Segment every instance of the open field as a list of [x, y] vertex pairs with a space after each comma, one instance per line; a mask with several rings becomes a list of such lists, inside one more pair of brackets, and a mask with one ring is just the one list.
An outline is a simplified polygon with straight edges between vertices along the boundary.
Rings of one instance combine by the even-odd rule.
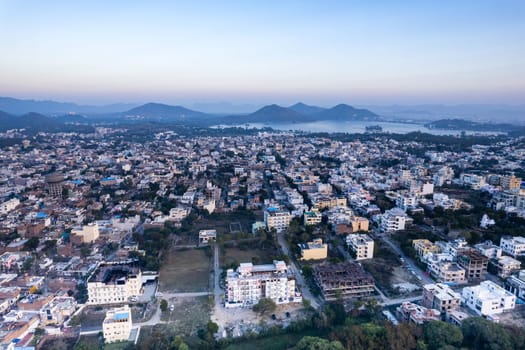
[[169, 305], [174, 305], [174, 312], [167, 311], [161, 315], [161, 320], [170, 322], [166, 327], [172, 327], [171, 331], [175, 334], [188, 336], [196, 333], [198, 329], [204, 327], [207, 323], [209, 319], [210, 309], [209, 300], [208, 296], [199, 296], [201, 297], [187, 298], [173, 298], [167, 301]]
[[211, 270], [211, 258], [207, 256], [204, 249], [189, 249], [177, 250], [172, 248], [165, 256], [159, 274], [159, 290], [165, 292], [196, 292], [208, 290]]
[[326, 336], [325, 332], [319, 330], [311, 329], [296, 333], [281, 334], [257, 339], [245, 340], [237, 344], [233, 343], [225, 348], [227, 350], [242, 350], [246, 349], [261, 350], [269, 349], [276, 350], [285, 350], [293, 347], [305, 336]]
[[199, 230], [206, 229], [213, 229], [217, 230], [218, 235], [222, 234], [231, 233], [232, 231], [251, 232], [251, 225], [257, 220], [263, 220], [262, 212], [254, 213], [250, 211], [245, 212], [223, 213], [218, 214], [214, 214], [207, 216], [202, 216], [200, 217], [192, 223], [192, 234], [197, 235]]
[[221, 253], [220, 262], [221, 266], [229, 265], [236, 261], [240, 263], [247, 262], [252, 262], [253, 257], [257, 264], [272, 263], [274, 257], [278, 255], [277, 251], [273, 249], [261, 250], [263, 249], [242, 249], [238, 247], [229, 247], [231, 248], [224, 247]]

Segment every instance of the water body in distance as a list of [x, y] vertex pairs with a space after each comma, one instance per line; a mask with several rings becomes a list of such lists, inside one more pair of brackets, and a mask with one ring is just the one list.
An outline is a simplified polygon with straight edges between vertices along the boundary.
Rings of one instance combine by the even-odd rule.
[[[269, 127], [276, 130], [289, 131], [319, 132], [338, 133], [336, 132], [351, 133], [365, 133], [368, 126], [373, 126], [377, 125], [383, 128], [383, 132], [403, 134], [419, 131], [425, 133], [437, 135], [460, 135], [462, 130], [451, 130], [429, 129], [422, 124], [410, 123], [381, 122], [375, 121], [348, 121], [344, 122], [332, 121], [315, 121], [317, 122], [295, 123], [251, 123], [235, 125], [217, 125], [212, 127], [217, 128], [238, 127], [255, 128], [260, 129]], [[477, 135], [496, 135], [502, 133], [493, 132], [465, 131], [466, 134]]]

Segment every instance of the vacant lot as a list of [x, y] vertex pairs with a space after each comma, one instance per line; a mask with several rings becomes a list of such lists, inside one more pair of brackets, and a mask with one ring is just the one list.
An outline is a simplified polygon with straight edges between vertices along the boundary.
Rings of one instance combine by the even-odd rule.
[[196, 333], [199, 328], [203, 328], [207, 323], [209, 319], [210, 311], [209, 299], [208, 296], [200, 296], [202, 297], [182, 298], [173, 298], [168, 300], [168, 304], [174, 306], [174, 312], [167, 311], [161, 315], [161, 321], [169, 321], [168, 327], [172, 327], [172, 333], [179, 335], [189, 336]]
[[242, 211], [238, 211], [238, 212], [214, 214], [207, 216], [201, 216], [192, 223], [192, 230], [194, 235], [197, 235], [199, 230], [206, 229], [215, 229], [219, 235], [233, 232], [231, 231], [251, 232], [251, 225], [257, 220], [263, 220], [262, 212]]
[[238, 247], [234, 247], [228, 248], [226, 247], [222, 249], [220, 265], [223, 266], [228, 266], [234, 262], [242, 263], [247, 262], [254, 262], [258, 264], [272, 263], [273, 259], [278, 256], [278, 252], [274, 249], [264, 249], [266, 250], [258, 249], [242, 249]]
[[166, 292], [190, 292], [207, 291], [209, 283], [211, 268], [211, 258], [207, 256], [205, 249], [193, 249], [177, 250], [172, 248], [165, 256], [159, 274], [159, 290]]

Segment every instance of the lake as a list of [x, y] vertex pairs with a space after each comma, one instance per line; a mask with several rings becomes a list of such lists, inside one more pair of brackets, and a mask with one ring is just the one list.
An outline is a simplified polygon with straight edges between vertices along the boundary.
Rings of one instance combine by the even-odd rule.
[[[383, 132], [403, 134], [417, 131], [437, 135], [458, 135], [462, 132], [459, 130], [449, 130], [429, 129], [422, 124], [410, 123], [381, 122], [375, 121], [347, 121], [343, 122], [333, 121], [319, 121], [315, 122], [295, 123], [252, 123], [237, 125], [220, 125], [214, 126], [215, 128], [236, 127], [243, 127], [260, 129], [269, 127], [276, 130], [291, 131], [318, 132], [323, 132], [334, 133], [338, 132], [351, 133], [365, 133], [367, 126], [379, 125], [383, 128]], [[489, 132], [466, 131], [466, 134], [487, 135], [494, 135], [499, 133]]]

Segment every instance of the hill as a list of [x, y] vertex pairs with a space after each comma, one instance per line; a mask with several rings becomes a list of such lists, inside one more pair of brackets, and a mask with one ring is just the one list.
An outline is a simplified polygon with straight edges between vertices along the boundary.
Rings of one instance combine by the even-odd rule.
[[205, 119], [211, 117], [208, 114], [188, 109], [181, 106], [174, 106], [157, 103], [149, 103], [136, 107], [125, 112], [122, 112], [121, 115], [124, 119], [135, 120], [155, 121], [162, 122], [192, 122], [192, 119]]
[[317, 106], [307, 105], [301, 102], [300, 102], [288, 107], [288, 108], [302, 114], [307, 115], [318, 113], [325, 111], [326, 109], [322, 107]]
[[58, 118], [49, 117], [38, 113], [29, 113], [19, 116], [14, 115], [0, 111], [0, 132], [6, 131], [12, 129], [26, 129], [29, 134], [32, 134], [40, 132], [91, 132], [95, 129], [89, 126], [83, 126], [67, 125]]
[[361, 109], [355, 108], [349, 105], [344, 104], [340, 104], [331, 108], [315, 114], [311, 115], [310, 117], [316, 120], [346, 121], [377, 121], [381, 120], [381, 117], [374, 113], [366, 109]]

